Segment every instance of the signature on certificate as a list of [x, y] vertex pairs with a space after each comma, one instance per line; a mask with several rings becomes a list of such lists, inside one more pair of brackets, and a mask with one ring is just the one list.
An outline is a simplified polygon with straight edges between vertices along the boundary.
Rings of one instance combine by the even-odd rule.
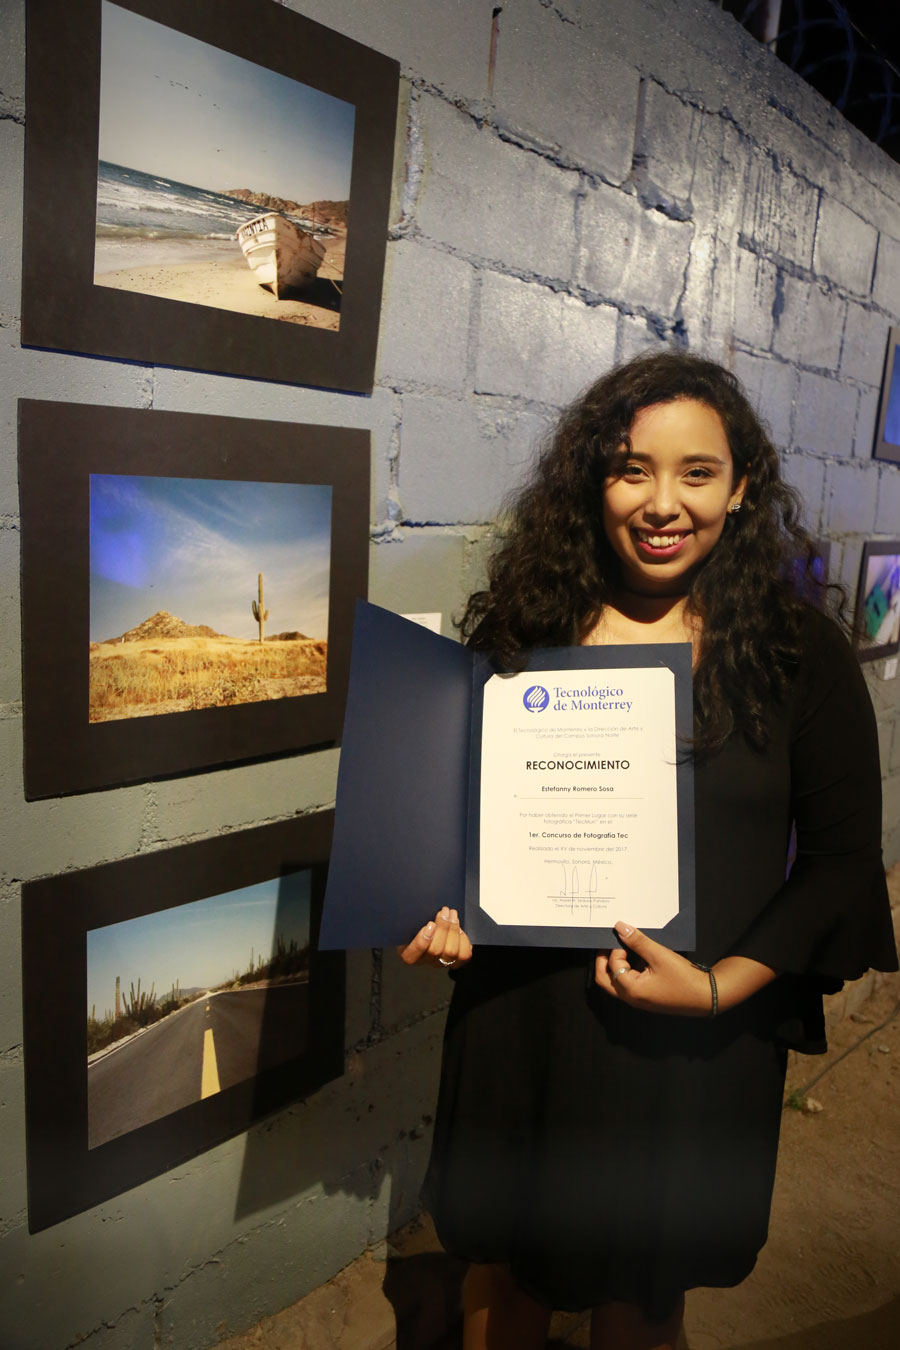
[[579, 908], [586, 909], [586, 917], [590, 920], [593, 916], [593, 906], [598, 900], [607, 901], [613, 897], [598, 895], [598, 871], [596, 862], [585, 860], [579, 863], [569, 864], [559, 864], [562, 871], [561, 888], [557, 896], [550, 897], [570, 901], [570, 912], [574, 913], [578, 901]]

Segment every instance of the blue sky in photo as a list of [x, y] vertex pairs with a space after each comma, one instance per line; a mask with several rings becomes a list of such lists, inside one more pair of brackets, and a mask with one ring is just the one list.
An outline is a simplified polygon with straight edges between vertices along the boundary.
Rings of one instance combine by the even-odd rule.
[[309, 943], [311, 872], [305, 869], [239, 889], [88, 931], [87, 936], [87, 1015], [94, 1005], [98, 1019], [115, 1008], [115, 980], [120, 975], [124, 994], [140, 979], [142, 993], [155, 985], [157, 995], [166, 995], [177, 981], [182, 988], [214, 986], [249, 967], [251, 956], [269, 958], [275, 949], [277, 933], [303, 947]]
[[221, 192], [242, 187], [302, 203], [318, 200], [349, 200], [355, 106], [103, 0], [102, 19], [99, 159], [190, 185]]
[[327, 639], [331, 519], [331, 487], [320, 485], [118, 475], [90, 475], [90, 641], [113, 640], [162, 609], [191, 625], [207, 625], [227, 636], [248, 640], [259, 636], [251, 605], [258, 595], [258, 573], [263, 572], [265, 604], [269, 611], [266, 634], [297, 630], [314, 639]]

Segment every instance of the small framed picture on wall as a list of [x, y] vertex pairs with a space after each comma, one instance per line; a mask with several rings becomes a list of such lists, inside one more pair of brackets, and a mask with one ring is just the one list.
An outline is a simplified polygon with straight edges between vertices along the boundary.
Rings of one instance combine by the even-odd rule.
[[874, 451], [874, 458], [900, 463], [900, 328], [894, 327], [889, 330], [888, 343], [881, 393]]
[[27, 8], [27, 128], [24, 225], [22, 339], [24, 344], [364, 393], [372, 388], [390, 200], [399, 80], [399, 63], [279, 4], [247, 0], [29, 0]]
[[320, 812], [23, 884], [24, 1035], [29, 1229], [34, 1233], [183, 1163], [340, 1075], [343, 1069], [345, 991], [343, 954], [316, 949], [334, 814]]
[[864, 661], [896, 655], [900, 649], [900, 540], [887, 541], [867, 541], [864, 546], [860, 572], [855, 615], [854, 639], [859, 660]]
[[167, 412], [24, 400], [20, 403], [19, 450], [22, 550], [23, 686], [26, 797], [58, 796], [335, 743], [341, 732], [355, 600], [367, 593], [369, 433], [361, 430]]

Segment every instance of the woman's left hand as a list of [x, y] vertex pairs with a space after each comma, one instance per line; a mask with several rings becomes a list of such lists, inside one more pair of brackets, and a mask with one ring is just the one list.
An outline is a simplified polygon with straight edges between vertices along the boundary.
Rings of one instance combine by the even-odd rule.
[[[645, 1011], [692, 1016], [709, 1016], [711, 1011], [711, 994], [708, 974], [696, 968], [690, 961], [623, 922], [614, 926], [625, 946], [598, 953], [595, 963], [595, 983], [608, 995]], [[629, 961], [630, 951], [639, 956], [644, 964], [644, 969], [633, 969]]]

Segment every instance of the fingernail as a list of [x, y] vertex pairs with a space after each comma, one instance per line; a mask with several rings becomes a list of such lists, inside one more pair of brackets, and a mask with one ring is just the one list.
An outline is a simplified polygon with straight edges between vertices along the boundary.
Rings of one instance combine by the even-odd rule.
[[434, 921], [429, 921], [425, 926], [423, 930], [424, 935], [430, 937], [435, 930], [435, 925]]
[[458, 912], [454, 909], [450, 909], [450, 919], [451, 923], [455, 924], [459, 924]]
[[450, 917], [450, 912], [449, 908], [445, 906], [441, 909], [440, 916], [442, 920], [449, 921]]
[[617, 932], [626, 937], [630, 936], [635, 932], [634, 928], [619, 920], [614, 926]]

